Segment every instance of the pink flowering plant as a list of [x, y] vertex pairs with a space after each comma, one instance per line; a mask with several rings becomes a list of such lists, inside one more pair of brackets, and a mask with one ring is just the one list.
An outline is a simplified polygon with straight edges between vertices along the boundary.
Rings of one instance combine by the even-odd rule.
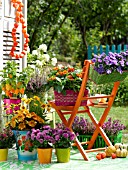
[[53, 134], [53, 130], [50, 126], [46, 126], [46, 125], [44, 126], [40, 129], [34, 129], [34, 128], [30, 131], [28, 131], [27, 135], [27, 139], [31, 139], [30, 140], [36, 149], [37, 148], [49, 148], [53, 147], [54, 139]]
[[94, 54], [94, 59], [93, 57], [92, 61], [95, 65], [94, 66], [94, 70], [95, 70], [100, 74], [105, 74], [103, 73], [110, 74], [113, 72], [120, 72], [118, 73], [122, 74], [124, 70], [128, 70], [128, 51], [119, 53], [115, 53], [109, 52], [107, 56], [104, 52], [102, 54], [98, 55]]
[[71, 143], [75, 140], [75, 134], [72, 132], [71, 132], [69, 128], [60, 128], [62, 129], [58, 128], [55, 128], [53, 131], [53, 136], [54, 140], [55, 140], [53, 144], [55, 148], [67, 148], [71, 147]]
[[9, 128], [5, 128], [5, 130], [4, 128], [2, 132], [0, 132], [0, 149], [12, 148], [15, 143], [15, 138], [13, 133], [11, 129]]

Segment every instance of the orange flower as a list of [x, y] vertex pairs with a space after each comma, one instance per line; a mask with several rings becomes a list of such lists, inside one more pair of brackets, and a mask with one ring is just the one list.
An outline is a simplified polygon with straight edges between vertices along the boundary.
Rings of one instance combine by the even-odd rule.
[[16, 123], [15, 120], [11, 120], [10, 125], [13, 127], [11, 128], [15, 128], [16, 127]]
[[73, 80], [75, 79], [71, 76], [73, 75], [68, 75], [67, 78], [71, 80]]
[[22, 130], [26, 128], [26, 126], [24, 122], [22, 123], [20, 123], [18, 127], [21, 131]]
[[22, 114], [18, 114], [17, 117], [18, 122], [23, 122], [25, 118], [26, 117]]
[[59, 68], [58, 67], [54, 67], [53, 70], [59, 70]]
[[70, 67], [68, 68], [68, 72], [74, 72], [75, 69]]
[[27, 113], [26, 116], [27, 118], [31, 118], [32, 117], [31, 113]]
[[21, 88], [20, 90], [19, 88], [19, 92], [22, 94], [24, 94], [24, 90], [25, 92], [24, 88]]
[[31, 127], [35, 127], [37, 123], [36, 121], [32, 120], [30, 121], [28, 121], [27, 124]]

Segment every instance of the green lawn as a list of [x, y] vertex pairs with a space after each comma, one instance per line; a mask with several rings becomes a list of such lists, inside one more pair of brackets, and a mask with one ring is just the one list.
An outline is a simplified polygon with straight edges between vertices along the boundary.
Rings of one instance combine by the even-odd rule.
[[[113, 106], [110, 111], [108, 116], [106, 120], [107, 122], [108, 118], [110, 118], [111, 116], [112, 120], [113, 120], [117, 119], [121, 121], [121, 123], [125, 125], [126, 126], [126, 130], [123, 131], [123, 135], [122, 142], [124, 143], [128, 143], [128, 135], [127, 137], [128, 131], [128, 106], [124, 107], [125, 106], [119, 107], [117, 107]], [[97, 108], [91, 107], [91, 109], [97, 119], [98, 120], [99, 120], [104, 110], [103, 108]], [[84, 118], [88, 118], [87, 114], [79, 114], [79, 116], [83, 116]], [[57, 114], [56, 115], [56, 122], [60, 121], [60, 120]]]

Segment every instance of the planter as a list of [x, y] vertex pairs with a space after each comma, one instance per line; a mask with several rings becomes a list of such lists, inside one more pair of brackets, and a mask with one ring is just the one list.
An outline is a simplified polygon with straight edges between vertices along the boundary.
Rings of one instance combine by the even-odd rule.
[[110, 74], [100, 74], [92, 68], [94, 67], [90, 65], [89, 75], [89, 79], [93, 81], [94, 83], [99, 84], [111, 83], [112, 82], [123, 81], [128, 75], [128, 71], [124, 71], [121, 75], [119, 72], [114, 72]]
[[8, 149], [7, 148], [5, 149], [0, 149], [0, 162], [5, 161], [7, 161], [8, 155]]
[[29, 161], [36, 160], [37, 158], [37, 150], [35, 149], [34, 148], [32, 144], [29, 140], [26, 140], [26, 135], [28, 131], [23, 131], [13, 130], [14, 136], [15, 134], [16, 143], [18, 158], [19, 160], [24, 161]]
[[[21, 98], [20, 100], [20, 98], [16, 99], [18, 98], [13, 98], [11, 99], [3, 99], [4, 105], [7, 105], [5, 106], [6, 112], [6, 114], [12, 114], [14, 109], [16, 111], [20, 109]], [[18, 106], [15, 106], [13, 109], [13, 105], [16, 105]]]
[[[63, 93], [59, 93], [56, 91], [54, 91], [55, 100], [55, 104], [58, 106], [62, 106], [60, 105], [65, 106], [74, 106], [76, 102], [76, 100], [78, 96], [79, 92], [76, 92], [72, 90], [66, 90], [66, 95], [61, 94]], [[81, 106], [86, 106], [87, 102], [88, 101], [82, 101], [81, 104]], [[84, 93], [84, 96], [87, 96], [88, 94], [88, 90], [86, 89]]]
[[70, 148], [56, 148], [56, 150], [57, 162], [61, 163], [65, 163], [69, 162], [70, 158]]
[[52, 153], [52, 148], [39, 148], [37, 149], [38, 155], [38, 159], [40, 164], [46, 164], [51, 163]]
[[[93, 149], [98, 148], [106, 147], [106, 144], [103, 138], [99, 135], [96, 140], [93, 146]], [[121, 131], [116, 135], [118, 136], [108, 136], [108, 137], [112, 143], [113, 146], [115, 143], [121, 143], [122, 141], [122, 131]], [[90, 135], [79, 135], [78, 138], [80, 142], [83, 142], [90, 141], [92, 136]], [[87, 146], [86, 144], [82, 146], [84, 147], [82, 148], [87, 149], [88, 144]], [[78, 148], [73, 146], [74, 150], [75, 149]]]

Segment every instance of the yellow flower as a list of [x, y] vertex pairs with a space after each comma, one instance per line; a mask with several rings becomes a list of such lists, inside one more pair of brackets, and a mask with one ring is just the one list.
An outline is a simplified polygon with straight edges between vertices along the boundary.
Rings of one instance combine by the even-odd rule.
[[26, 128], [25, 122], [21, 123], [20, 123], [18, 127], [21, 131], [22, 130]]
[[27, 113], [26, 116], [27, 118], [31, 118], [32, 117], [31, 113]]
[[42, 108], [46, 108], [47, 106], [48, 105], [43, 103], [41, 106]]
[[27, 124], [32, 127], [35, 127], [37, 123], [36, 121], [32, 120], [30, 121], [28, 121]]
[[13, 120], [11, 120], [10, 124], [12, 127], [13, 128], [17, 127], [16, 126], [16, 124], [15, 119]]
[[22, 114], [18, 114], [17, 117], [18, 122], [23, 122], [25, 118], [26, 117]]
[[38, 122], [40, 123], [44, 123], [44, 121], [41, 117], [37, 116], [38, 118]]
[[39, 101], [40, 101], [40, 98], [38, 96], [34, 96], [33, 99]]

